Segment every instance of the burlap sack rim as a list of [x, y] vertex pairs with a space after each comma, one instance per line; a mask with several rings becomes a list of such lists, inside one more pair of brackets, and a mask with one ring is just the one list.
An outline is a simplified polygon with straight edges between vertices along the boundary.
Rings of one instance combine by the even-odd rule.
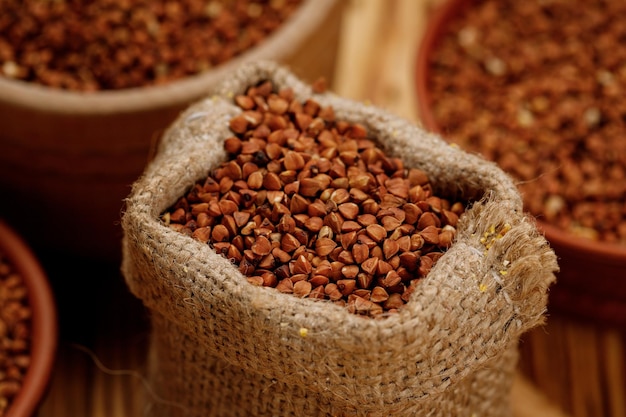
[[[306, 352], [327, 347], [317, 345], [315, 337], [327, 344], [330, 339], [344, 351], [377, 353], [381, 364], [398, 352], [398, 347], [390, 348], [385, 342], [391, 338], [403, 337], [407, 345], [417, 349], [412, 360], [431, 360], [434, 348], [451, 357], [433, 360], [430, 375], [422, 375], [420, 390], [423, 395], [440, 391], [456, 379], [461, 378], [499, 352], [524, 331], [541, 323], [545, 309], [546, 288], [554, 279], [556, 264], [553, 254], [531, 220], [522, 214], [521, 200], [512, 183], [494, 164], [481, 160], [480, 169], [493, 173], [492, 194], [468, 211], [459, 228], [459, 240], [467, 243], [456, 243], [432, 271], [399, 314], [380, 320], [363, 319], [333, 305], [305, 300], [249, 285], [230, 263], [209, 248], [163, 226], [157, 216], [167, 207], [150, 206], [151, 193], [168, 190], [178, 197], [196, 180], [205, 176], [208, 168], [193, 172], [194, 145], [184, 145], [182, 154], [174, 155], [170, 146], [192, 131], [194, 121], [200, 122], [209, 110], [212, 118], [221, 120], [224, 127], [221, 131], [205, 132], [197, 131], [198, 143], [209, 140], [219, 141], [228, 136], [227, 120], [239, 111], [230, 103], [233, 95], [243, 91], [251, 80], [272, 79], [279, 85], [292, 85], [299, 98], [314, 97], [323, 104], [332, 104], [339, 119], [353, 120], [356, 113], [370, 121], [369, 126], [385, 143], [385, 138], [401, 130], [409, 131], [425, 142], [420, 145], [425, 148], [450, 146], [434, 135], [426, 134], [408, 122], [374, 107], [340, 98], [332, 94], [314, 95], [309, 88], [287, 70], [271, 62], [260, 62], [242, 67], [227, 81], [217, 88], [212, 96], [190, 107], [167, 132], [156, 158], [147, 168], [143, 177], [134, 184], [123, 219], [125, 247], [140, 242], [148, 260], [157, 264], [150, 256], [152, 248], [145, 243], [160, 241], [172, 242], [164, 256], [186, 259], [183, 277], [175, 266], [158, 265], [163, 271], [160, 278], [173, 289], [186, 286], [181, 284], [191, 278], [194, 295], [202, 294], [202, 287], [217, 285], [232, 296], [243, 297], [249, 301], [248, 309], [237, 313], [263, 318], [269, 328], [254, 328], [261, 334], [278, 336], [274, 340], [281, 340], [280, 333], [308, 331], [307, 336], [294, 339], [292, 349]], [[537, 271], [510, 271], [511, 282], [498, 278], [482, 282], [495, 271], [484, 272], [479, 267], [515, 248], [520, 234], [511, 232], [495, 244], [486, 255], [479, 241], [481, 230], [464, 229], [472, 218], [489, 211], [495, 226], [507, 223], [529, 236], [539, 250], [528, 255], [537, 259], [533, 266], [545, 269], [546, 273], [532, 282], [526, 278]], [[464, 296], [468, 313], [475, 317], [459, 317], [460, 326], [449, 330], [452, 336], [464, 331], [472, 336], [471, 324], [487, 317], [492, 318], [494, 328], [484, 327], [475, 337], [490, 336], [482, 343], [472, 342], [473, 352], [463, 352], [464, 346], [448, 347], [442, 337], [436, 318], [458, 306], [447, 306], [445, 296], [438, 297], [439, 305], [424, 305], [420, 299], [470, 289]], [[150, 308], [155, 308], [173, 320], [177, 320], [176, 303], [161, 303], [166, 294], [148, 294], [134, 283], [131, 275], [144, 273], [133, 269], [126, 258], [123, 269], [131, 290]], [[434, 279], [443, 276], [450, 278], [461, 273], [453, 260], [460, 249], [471, 245], [475, 259], [463, 261], [476, 266], [476, 270], [452, 284]], [[172, 158], [190, 159], [185, 171], [175, 178], [159, 178], [158, 173], [162, 165]], [[215, 354], [232, 363], [255, 368], [253, 361], [241, 361], [239, 357], [217, 347]], [[477, 164], [477, 157], [455, 150], [446, 150], [459, 153], [459, 160], [468, 164]], [[216, 275], [208, 278], [199, 272], [211, 264]], [[298, 363], [287, 363], [286, 369], [298, 370]], [[392, 148], [387, 150], [401, 156], [403, 149]], [[216, 301], [228, 306], [229, 297]], [[178, 278], [175, 282], [166, 283], [170, 277]], [[468, 279], [474, 281], [471, 285], [461, 282]], [[526, 305], [531, 298], [537, 305]], [[497, 311], [491, 311], [489, 307], [498, 305]], [[469, 362], [463, 362], [463, 358], [474, 358]], [[486, 314], [475, 314], [481, 308]], [[129, 224], [133, 217], [138, 224]], [[209, 326], [216, 329], [220, 322]], [[188, 294], [185, 288], [180, 295]], [[496, 208], [491, 201], [498, 201]]]

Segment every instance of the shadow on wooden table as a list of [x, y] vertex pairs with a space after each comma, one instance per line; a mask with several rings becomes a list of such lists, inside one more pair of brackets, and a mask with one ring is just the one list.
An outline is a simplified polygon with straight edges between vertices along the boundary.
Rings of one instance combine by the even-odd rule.
[[54, 291], [58, 308], [60, 333], [56, 364], [47, 395], [37, 415], [41, 417], [79, 416], [84, 417], [136, 416], [143, 415], [141, 394], [146, 391], [142, 378], [149, 332], [146, 312], [140, 302], [128, 291], [117, 263], [72, 257], [64, 254], [47, 251], [40, 254], [43, 266], [46, 270]]

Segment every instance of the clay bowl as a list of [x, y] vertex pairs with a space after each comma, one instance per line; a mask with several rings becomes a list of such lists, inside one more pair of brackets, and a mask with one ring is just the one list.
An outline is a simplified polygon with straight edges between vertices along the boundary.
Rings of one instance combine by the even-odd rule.
[[23, 279], [28, 292], [28, 302], [32, 312], [31, 327], [32, 331], [31, 348], [31, 363], [25, 375], [21, 389], [10, 405], [6, 412], [5, 417], [26, 417], [34, 415], [45, 395], [50, 381], [57, 347], [57, 313], [54, 298], [45, 273], [30, 248], [25, 242], [7, 223], [0, 219], [0, 252], [4, 254], [15, 270]]
[[[549, 309], [553, 313], [561, 314], [598, 325], [616, 326], [620, 328], [626, 328], [626, 247], [583, 238], [567, 232], [537, 218], [538, 227], [542, 230], [559, 258], [560, 271], [557, 275], [557, 284], [551, 288]], [[449, 0], [442, 3], [432, 12], [418, 49], [415, 64], [415, 90], [420, 121], [426, 129], [441, 133], [446, 130], [437, 123], [431, 107], [434, 98], [429, 90], [429, 57], [436, 48], [448, 22], [472, 6], [475, 0]]]
[[298, 10], [262, 43], [225, 63], [201, 74], [160, 86], [83, 93], [51, 88], [0, 77], [0, 186], [3, 190], [3, 199], [12, 203], [0, 206], [0, 215], [7, 219], [36, 248], [52, 248], [71, 254], [118, 262], [121, 257], [121, 230], [119, 223], [124, 198], [130, 193], [130, 186], [139, 177], [154, 151], [161, 133], [180, 111], [206, 94], [208, 89], [242, 63], [260, 60], [273, 60], [289, 66], [300, 76], [312, 82], [322, 76], [332, 83], [344, 0], [304, 0]]

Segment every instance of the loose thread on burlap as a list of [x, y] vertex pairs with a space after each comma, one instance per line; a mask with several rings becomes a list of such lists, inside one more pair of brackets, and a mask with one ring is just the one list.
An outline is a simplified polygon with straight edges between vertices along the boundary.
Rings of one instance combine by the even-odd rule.
[[70, 346], [87, 354], [98, 369], [104, 373], [113, 376], [128, 376], [139, 379], [148, 394], [154, 402], [159, 404], [178, 408], [188, 414], [190, 410], [181, 403], [167, 400], [159, 396], [152, 387], [146, 378], [140, 372], [130, 369], [113, 369], [106, 366], [102, 362], [98, 357], [95, 352], [83, 345], [71, 343]]
[[206, 112], [195, 112], [186, 117], [185, 122], [188, 123], [197, 119], [207, 117], [209, 114]]
[[556, 172], [560, 171], [563, 165], [564, 164], [559, 164], [559, 165], [550, 170], [545, 171], [540, 173], [540, 174], [533, 178], [524, 181], [522, 180], [518, 180], [514, 181], [514, 182], [516, 186], [523, 185], [535, 182], [537, 181], [544, 176], [551, 172]]

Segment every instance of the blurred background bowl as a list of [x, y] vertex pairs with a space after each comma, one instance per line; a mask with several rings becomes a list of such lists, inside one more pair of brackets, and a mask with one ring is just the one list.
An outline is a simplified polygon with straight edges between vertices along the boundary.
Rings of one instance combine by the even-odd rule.
[[57, 348], [58, 331], [56, 306], [53, 294], [46, 275], [37, 259], [27, 244], [17, 232], [4, 221], [0, 219], [0, 253], [4, 254], [14, 270], [22, 277], [28, 293], [28, 302], [32, 312], [31, 324], [30, 357], [30, 364], [26, 372], [21, 389], [14, 398], [6, 411], [5, 417], [28, 417], [34, 415], [45, 396], [50, 382]]
[[205, 95], [208, 89], [242, 63], [263, 59], [275, 60], [291, 67], [294, 72], [311, 83], [321, 77], [332, 84], [344, 0], [304, 0], [297, 10], [260, 44], [205, 72], [162, 85], [87, 93], [58, 89], [0, 77], [0, 188], [4, 193], [0, 213], [37, 249], [51, 249], [95, 259], [118, 261], [121, 257], [121, 230], [118, 223], [123, 207], [123, 200], [149, 160], [163, 130], [182, 109]]
[[[560, 271], [557, 275], [557, 284], [551, 288], [549, 310], [554, 313], [560, 313], [597, 324], [626, 328], [626, 246], [588, 239], [568, 232], [538, 217], [537, 222], [559, 258]], [[430, 70], [430, 59], [447, 27], [448, 23], [472, 7], [476, 0], [450, 0], [441, 3], [432, 15], [425, 30], [417, 55], [415, 73], [415, 85], [419, 118], [425, 128], [446, 135], [446, 126], [440, 126], [433, 112], [433, 103], [436, 99], [429, 87]]]

